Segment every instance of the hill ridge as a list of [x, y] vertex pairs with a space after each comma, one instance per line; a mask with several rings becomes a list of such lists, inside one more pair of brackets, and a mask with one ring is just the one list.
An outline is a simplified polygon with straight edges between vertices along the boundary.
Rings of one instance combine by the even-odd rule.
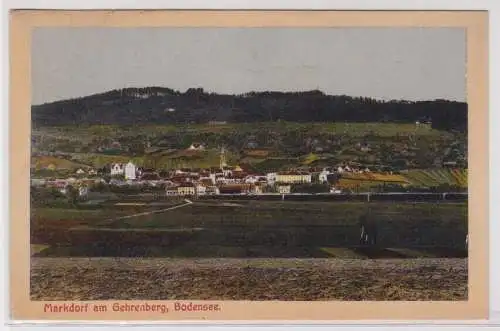
[[432, 126], [438, 129], [463, 131], [467, 126], [467, 103], [442, 99], [418, 101], [398, 100], [380, 100], [372, 98], [341, 95], [329, 95], [317, 90], [297, 92], [278, 92], [274, 91], [252, 92], [241, 94], [220, 94], [206, 91], [201, 88], [190, 88], [183, 92], [166, 87], [153, 86], [149, 87], [117, 89], [82, 97], [63, 100], [32, 106], [32, 122], [34, 126], [48, 126], [77, 124], [103, 124], [136, 125], [149, 123], [172, 124], [223, 122], [235, 123], [273, 121], [281, 120], [295, 122], [392, 122], [411, 123], [421, 120], [432, 120]]

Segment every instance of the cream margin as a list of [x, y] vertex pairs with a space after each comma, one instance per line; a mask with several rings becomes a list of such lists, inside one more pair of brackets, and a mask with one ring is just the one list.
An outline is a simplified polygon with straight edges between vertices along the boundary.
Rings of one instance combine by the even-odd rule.
[[[48, 10], [20, 10], [10, 12], [10, 125], [12, 129], [10, 133], [10, 195], [11, 199], [10, 230], [10, 276], [11, 320], [94, 320], [110, 320], [231, 321], [297, 321], [370, 320], [471, 320], [488, 318], [488, 199], [488, 13], [483, 11], [242, 11], [206, 10], [202, 11], [174, 10], [155, 11], [139, 10], [52, 11]], [[30, 157], [29, 137], [30, 131], [31, 88], [30, 81], [31, 32], [34, 27], [97, 27], [332, 27], [461, 27], [467, 29], [467, 98], [469, 106], [469, 230], [470, 236], [469, 259], [469, 300], [460, 302], [287, 302], [210, 301], [221, 305], [222, 311], [215, 313], [198, 313], [173, 312], [162, 314], [145, 312], [129, 314], [111, 312], [103, 313], [43, 313], [44, 302], [31, 301], [29, 295], [30, 246], [29, 241], [29, 186], [20, 183], [28, 184]], [[143, 303], [143, 301], [119, 301], [123, 303]], [[87, 302], [93, 304], [111, 302]], [[174, 302], [162, 301], [167, 304]]]

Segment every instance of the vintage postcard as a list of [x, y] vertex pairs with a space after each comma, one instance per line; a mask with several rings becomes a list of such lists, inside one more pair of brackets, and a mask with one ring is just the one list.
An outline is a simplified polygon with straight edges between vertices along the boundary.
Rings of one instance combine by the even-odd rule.
[[17, 11], [11, 12], [11, 276], [12, 319], [61, 320], [101, 320], [314, 321], [376, 319], [486, 319], [488, 310], [488, 266], [487, 23], [487, 12], [195, 11]]

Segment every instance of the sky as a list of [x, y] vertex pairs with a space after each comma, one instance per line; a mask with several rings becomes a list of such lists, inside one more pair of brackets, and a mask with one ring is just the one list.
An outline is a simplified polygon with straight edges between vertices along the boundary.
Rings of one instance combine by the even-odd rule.
[[99, 93], [127, 87], [161, 86], [183, 91], [189, 88], [203, 88], [208, 92], [239, 94], [254, 91], [302, 91], [318, 89], [327, 94], [371, 97], [381, 99], [429, 100], [440, 99], [466, 101], [466, 34], [463, 28], [170, 28], [53, 28], [35, 28], [32, 37], [32, 105]]

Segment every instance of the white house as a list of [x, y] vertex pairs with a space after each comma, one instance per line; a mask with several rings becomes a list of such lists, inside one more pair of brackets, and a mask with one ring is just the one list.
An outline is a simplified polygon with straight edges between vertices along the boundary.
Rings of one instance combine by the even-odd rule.
[[279, 185], [278, 188], [278, 192], [281, 194], [290, 194], [291, 192], [291, 186], [289, 185]]
[[219, 188], [217, 186], [213, 185], [214, 186], [210, 186], [206, 187], [206, 189], [205, 193], [211, 195], [216, 195], [220, 194]]
[[340, 165], [337, 169], [338, 174], [339, 173], [343, 173], [344, 171], [344, 170]]
[[178, 195], [178, 191], [176, 186], [170, 186], [166, 188], [166, 195], [169, 196], [174, 196]]
[[137, 169], [135, 165], [131, 162], [129, 162], [125, 165], [124, 169], [125, 179], [129, 180], [133, 180], [136, 179], [136, 175]]
[[266, 178], [267, 178], [267, 182], [272, 185], [273, 184], [275, 183], [277, 177], [277, 173], [267, 173]]
[[203, 145], [198, 143], [194, 143], [189, 146], [188, 150], [203, 150], [205, 149]]
[[76, 172], [76, 174], [84, 174], [85, 172], [83, 169], [79, 168]]
[[328, 176], [330, 173], [330, 171], [324, 170], [319, 173], [319, 181], [322, 183], [324, 183], [328, 181]]
[[120, 164], [116, 163], [111, 166], [110, 174], [111, 176], [118, 175], [123, 175], [124, 173], [124, 167]]
[[228, 176], [232, 176], [233, 172], [232, 173], [232, 168], [228, 167], [224, 167], [222, 170], [223, 175], [227, 177]]
[[198, 195], [202, 195], [206, 194], [206, 187], [203, 185], [198, 185], [200, 184], [196, 185], [196, 194]]
[[195, 195], [196, 193], [196, 188], [194, 184], [190, 183], [184, 183], [177, 187], [178, 195], [185, 196]]
[[258, 180], [257, 176], [251, 175], [247, 175], [244, 181], [244, 182], [248, 184], [255, 184]]
[[78, 190], [79, 192], [79, 196], [82, 198], [87, 198], [88, 194], [88, 187], [86, 186], [80, 186]]
[[333, 186], [330, 188], [330, 193], [337, 194], [343, 193], [342, 192], [342, 191]]

